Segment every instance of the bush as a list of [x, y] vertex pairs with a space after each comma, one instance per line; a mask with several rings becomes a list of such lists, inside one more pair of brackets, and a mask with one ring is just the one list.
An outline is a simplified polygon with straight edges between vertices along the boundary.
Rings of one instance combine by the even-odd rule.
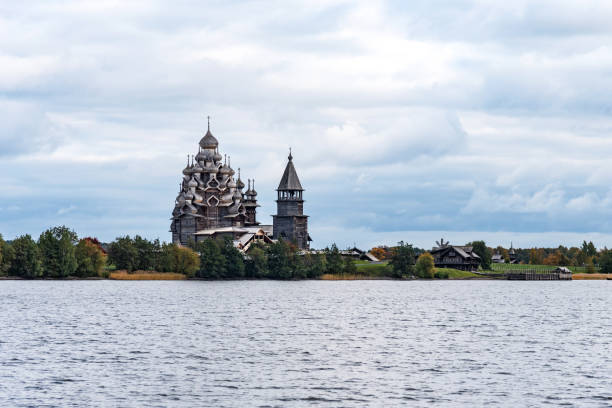
[[421, 254], [416, 262], [415, 269], [416, 275], [421, 278], [432, 279], [434, 276], [435, 271], [434, 260], [430, 253], [426, 252], [426, 253]]
[[449, 274], [448, 271], [436, 271], [434, 275], [435, 278], [438, 279], [447, 279], [449, 278]]
[[86, 238], [80, 240], [75, 249], [75, 255], [77, 263], [76, 275], [80, 277], [88, 277], [101, 276], [106, 263], [106, 259], [107, 257], [99, 245], [97, 245], [90, 239]]

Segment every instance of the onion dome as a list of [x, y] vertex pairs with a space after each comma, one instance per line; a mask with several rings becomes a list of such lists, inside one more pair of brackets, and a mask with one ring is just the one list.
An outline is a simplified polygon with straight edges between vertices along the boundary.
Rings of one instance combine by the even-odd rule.
[[222, 157], [223, 158], [221, 154], [217, 152], [215, 152], [212, 157], [213, 157], [214, 161], [217, 162], [221, 161]]
[[192, 177], [191, 178], [187, 184], [188, 187], [191, 188], [196, 188], [198, 185], [197, 181]]
[[200, 140], [199, 145], [204, 149], [216, 149], [218, 146], [218, 142], [216, 138], [214, 137], [210, 131], [210, 128], [208, 128], [207, 132], [204, 137]]
[[245, 186], [245, 185], [242, 181], [240, 177], [240, 167], [238, 170], [238, 178], [236, 182], [236, 186], [238, 190], [242, 190]]
[[231, 169], [228, 167], [226, 163], [220, 167], [219, 172], [221, 174], [229, 174], [231, 173]]
[[255, 181], [253, 178], [252, 183], [252, 188], [250, 194], [250, 195], [254, 197], [257, 196], [257, 193], [254, 186]]
[[236, 188], [237, 186], [235, 181], [231, 178], [230, 178], [226, 185], [228, 186], [226, 187], [232, 188]]
[[199, 173], [203, 172], [203, 169], [201, 165], [196, 161], [193, 166], [193, 173]]
[[200, 150], [196, 156], [195, 157], [198, 162], [203, 161], [210, 160], [211, 155], [212, 156], [209, 151], [205, 150]]
[[188, 191], [185, 195], [185, 201], [189, 203], [191, 203], [191, 200], [193, 200], [194, 196], [192, 192], [190, 191]]
[[183, 192], [181, 191], [177, 197], [176, 200], [176, 205], [180, 207], [184, 206], [185, 202], [185, 197]]

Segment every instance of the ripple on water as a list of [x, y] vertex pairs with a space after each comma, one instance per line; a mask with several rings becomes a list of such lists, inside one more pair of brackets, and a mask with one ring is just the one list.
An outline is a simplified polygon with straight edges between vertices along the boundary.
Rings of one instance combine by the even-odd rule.
[[126, 282], [92, 281], [53, 282], [1, 281], [0, 286], [0, 406], [221, 406], [302, 407], [435, 405], [448, 407], [497, 405], [510, 406], [563, 405], [567, 406], [612, 406], [612, 360], [609, 351], [612, 293], [603, 282], [541, 282], [516, 285], [512, 282], [404, 282], [382, 281], [342, 282]]

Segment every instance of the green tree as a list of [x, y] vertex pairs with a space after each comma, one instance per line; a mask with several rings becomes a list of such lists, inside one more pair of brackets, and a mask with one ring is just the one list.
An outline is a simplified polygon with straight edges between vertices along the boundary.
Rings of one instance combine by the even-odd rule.
[[586, 257], [593, 257], [597, 255], [597, 251], [594, 245], [590, 240], [588, 244], [585, 240], [583, 243], [581, 249], [583, 253], [584, 253]]
[[601, 273], [609, 274], [612, 273], [612, 250], [609, 250], [605, 249], [601, 251], [599, 258], [599, 264]]
[[327, 273], [334, 274], [338, 274], [343, 271], [344, 263], [342, 257], [338, 248], [334, 242], [330, 248], [326, 248], [325, 253], [326, 259]]
[[134, 244], [134, 241], [128, 236], [118, 238], [110, 244], [108, 254], [108, 260], [110, 264], [114, 265], [116, 269], [123, 270], [130, 272], [134, 271], [137, 267], [138, 259], [138, 251]]
[[38, 278], [42, 276], [42, 271], [40, 253], [37, 245], [30, 235], [23, 235], [12, 242], [11, 246], [14, 252], [14, 258], [9, 273], [14, 276], [18, 276], [30, 279]]
[[12, 245], [2, 239], [2, 237], [0, 234], [0, 276], [5, 276], [9, 271], [14, 258], [14, 251]]
[[173, 249], [174, 257], [174, 272], [185, 274], [188, 277], [194, 277], [199, 269], [200, 265], [200, 259], [197, 253], [190, 248], [186, 247], [179, 247], [176, 245], [172, 245]]
[[64, 226], [60, 226], [49, 229], [42, 233], [39, 239], [38, 244], [42, 261], [43, 273], [43, 277], [58, 278], [64, 278], [75, 274], [77, 267], [77, 262], [75, 252], [75, 248], [78, 238], [75, 232]]
[[160, 243], [158, 239], [151, 241], [136, 235], [133, 240], [133, 245], [136, 250], [137, 255], [134, 261], [134, 269], [139, 270], [154, 270], [159, 261], [160, 251]]
[[225, 278], [240, 278], [244, 277], [245, 268], [243, 255], [233, 244], [232, 240], [228, 238], [225, 238], [221, 246], [221, 252], [225, 260]]
[[268, 261], [266, 251], [258, 245], [253, 245], [249, 250], [247, 256], [245, 267], [245, 272], [247, 277], [254, 278], [265, 278], [268, 274], [268, 266], [267, 268]]
[[474, 241], [466, 245], [472, 246], [473, 250], [480, 258], [480, 264], [483, 270], [490, 270], [491, 268], [492, 257], [492, 253], [491, 249], [487, 247], [485, 242], [481, 240], [482, 241]]
[[291, 249], [288, 243], [283, 240], [279, 240], [278, 242], [270, 244], [266, 247], [268, 262], [269, 277], [276, 279], [290, 279], [292, 276], [292, 269], [290, 265], [289, 258]]
[[344, 260], [343, 274], [352, 275], [357, 274], [357, 268], [353, 259], [349, 257]]
[[306, 271], [306, 277], [312, 279], [320, 277], [326, 271], [327, 267], [327, 263], [325, 255], [316, 253], [312, 254], [307, 252], [304, 256], [304, 264]]
[[107, 257], [99, 246], [94, 243], [91, 239], [86, 238], [80, 240], [76, 246], [75, 251], [75, 255], [77, 263], [76, 275], [80, 277], [89, 277], [102, 276], [102, 273], [105, 266]]
[[415, 262], [415, 252], [413, 246], [402, 241], [393, 249], [389, 264], [391, 265], [393, 272], [392, 276], [396, 278], [400, 278], [404, 275], [412, 275]]
[[422, 278], [431, 279], [434, 277], [435, 271], [434, 258], [430, 253], [426, 252], [421, 254], [417, 260], [415, 267], [415, 271], [416, 275]]
[[226, 274], [225, 265], [226, 267], [226, 262], [221, 250], [220, 246], [217, 240], [213, 239], [207, 239], [196, 244], [197, 251], [200, 253], [200, 267], [196, 275], [198, 278], [213, 279], [218, 279], [223, 278]]

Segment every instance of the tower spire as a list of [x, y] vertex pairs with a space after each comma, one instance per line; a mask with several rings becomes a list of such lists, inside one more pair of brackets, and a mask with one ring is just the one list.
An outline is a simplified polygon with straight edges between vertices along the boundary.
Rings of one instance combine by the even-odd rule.
[[292, 154], [292, 150], [290, 146], [289, 149], [289, 153], [288, 160], [291, 161], [292, 161], [293, 157]]
[[210, 131], [210, 117], [208, 114], [207, 118], [208, 124], [208, 131]]

